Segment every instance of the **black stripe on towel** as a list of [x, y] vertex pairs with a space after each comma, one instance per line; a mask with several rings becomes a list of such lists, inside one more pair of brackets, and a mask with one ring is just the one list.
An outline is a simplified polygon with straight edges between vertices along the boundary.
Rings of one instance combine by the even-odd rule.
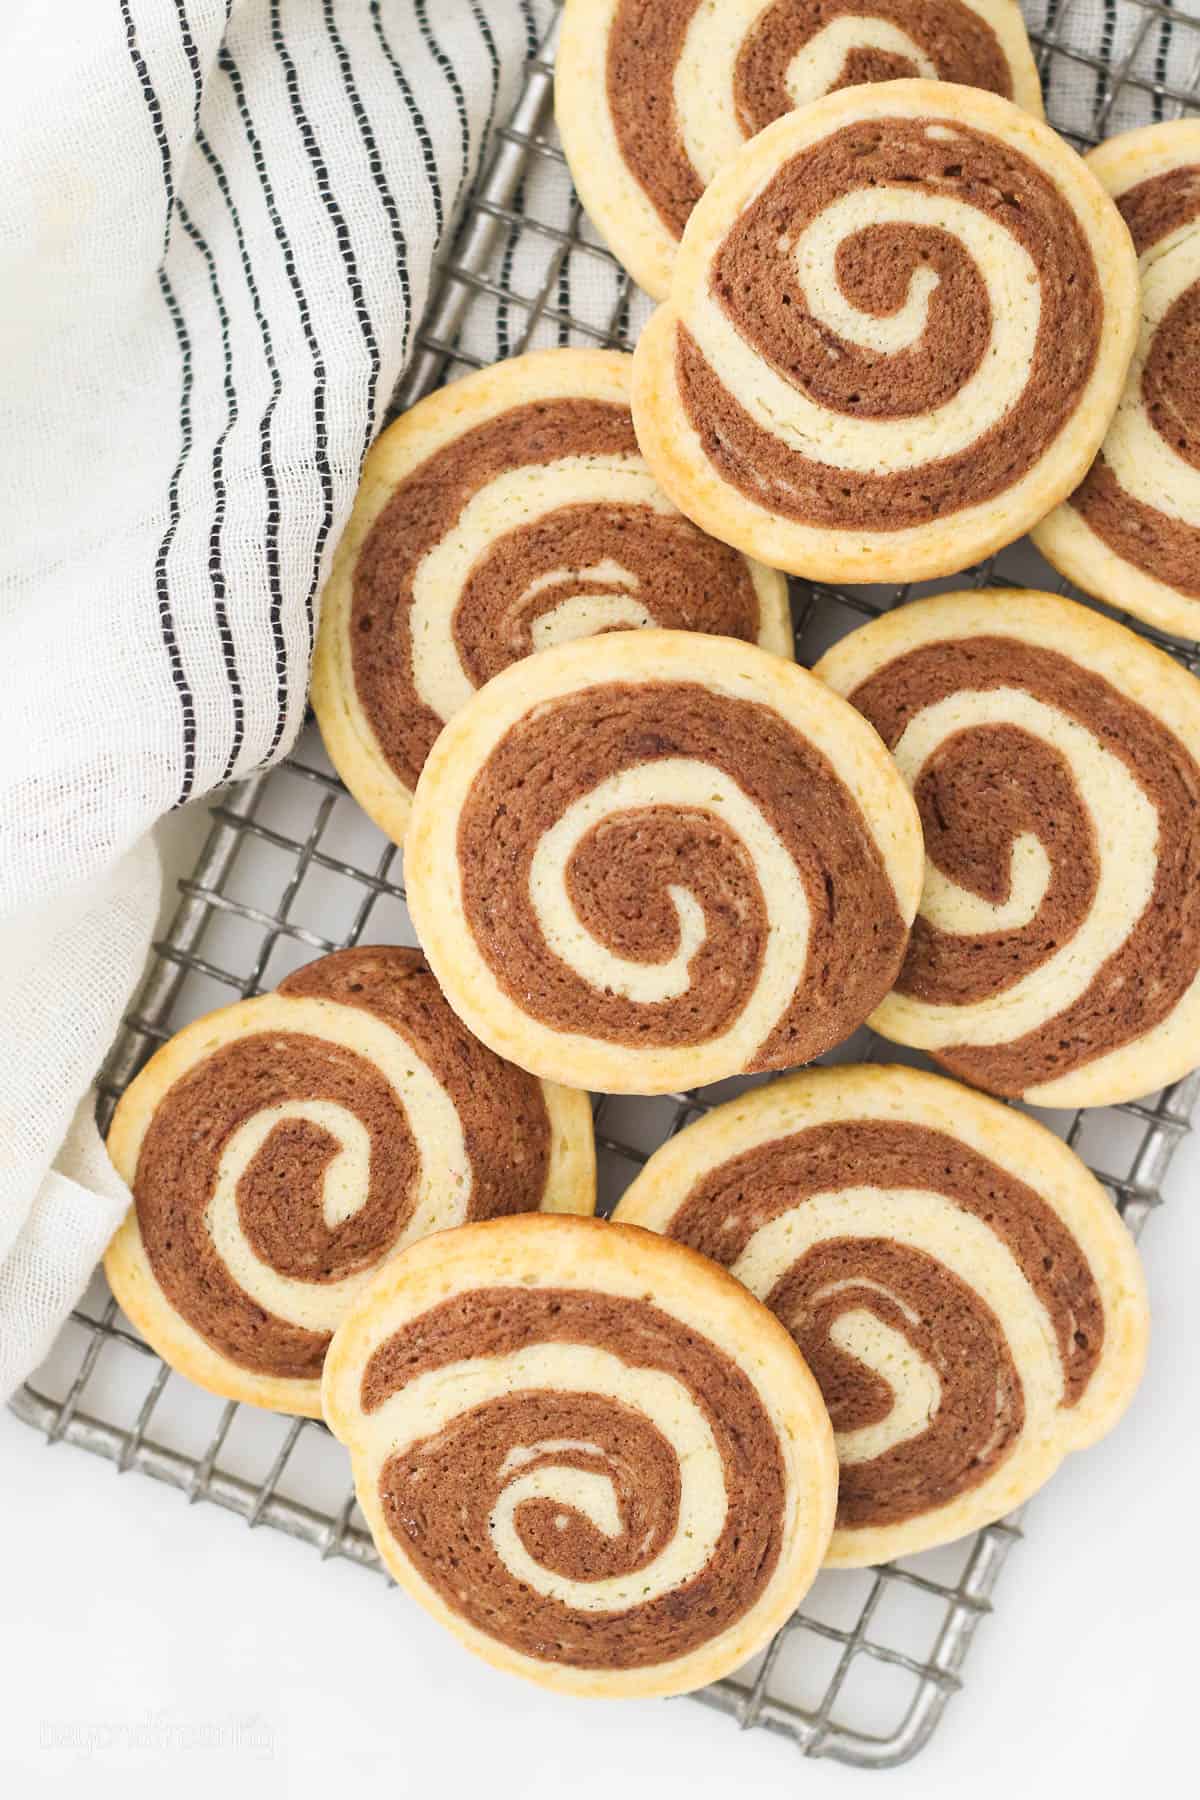
[[[178, 214], [182, 227], [204, 260], [221, 333], [226, 421], [212, 448], [213, 505], [209, 533], [209, 570], [217, 629], [233, 711], [230, 746], [219, 780], [228, 781], [240, 753], [245, 733], [245, 707], [236, 649], [225, 602], [226, 586], [222, 555], [222, 541], [227, 499], [224, 472], [224, 451], [228, 436], [239, 415], [234, 381], [229, 320], [214, 259], [208, 243], [180, 200]], [[193, 77], [193, 131], [198, 139], [204, 79], [184, 0], [175, 0], [182, 45]]]
[[[412, 294], [409, 270], [408, 247], [396, 200], [387, 178], [373, 127], [355, 80], [350, 57], [334, 17], [334, 0], [323, 0], [323, 15], [345, 91], [367, 159], [371, 178], [388, 221], [404, 310], [401, 356], [406, 362], [412, 326]], [[373, 406], [368, 420], [364, 454], [373, 434], [374, 412]]]
[[229, 214], [269, 376], [271, 393], [259, 420], [259, 463], [266, 499], [266, 525], [264, 543], [269, 601], [269, 615], [274, 649], [276, 682], [276, 722], [270, 747], [273, 751], [282, 737], [288, 701], [286, 643], [282, 628], [282, 591], [279, 538], [281, 515], [278, 481], [273, 458], [272, 420], [282, 389], [269, 323], [263, 308], [238, 209], [231, 193], [228, 177], [203, 128], [197, 134], [197, 144], [213, 176]]
[[[1167, 80], [1169, 55], [1173, 34], [1173, 23], [1169, 17], [1165, 16], [1159, 22], [1159, 36], [1154, 65], [1155, 82], [1161, 85], [1153, 95], [1153, 118], [1156, 123], [1164, 119], [1164, 98], [1161, 87]], [[1163, 5], [1169, 8], [1173, 4], [1173, 0], [1162, 0]]]
[[183, 470], [192, 445], [191, 396], [194, 382], [190, 343], [182, 313], [164, 267], [157, 272], [159, 288], [175, 331], [181, 364], [181, 380], [179, 406], [180, 451], [168, 484], [168, 523], [161, 539], [155, 561], [155, 589], [161, 629], [181, 707], [183, 731], [183, 772], [175, 805], [182, 805], [192, 795], [196, 764], [196, 719], [194, 698], [186, 678], [173, 617], [168, 566], [169, 553], [180, 521], [179, 491]]
[[[515, 190], [511, 210], [517, 216], [508, 226], [501, 262], [499, 283], [504, 292], [497, 302], [496, 335], [498, 358], [507, 358], [511, 350], [510, 324], [512, 303], [508, 296], [510, 292], [515, 254], [521, 234], [526, 202], [526, 181], [523, 175]], [[521, 0], [521, 11], [525, 26], [527, 58], [531, 60], [536, 56], [539, 45], [536, 21], [533, 14], [531, 0]]]
[[427, 15], [427, 0], [414, 0], [414, 8], [419, 29], [430, 53], [442, 71], [453, 96], [460, 127], [461, 145], [461, 170], [457, 187], [460, 194], [470, 163], [470, 131], [464, 91], [454, 66], [435, 37]]
[[487, 119], [480, 147], [479, 173], [483, 174], [483, 160], [488, 151], [494, 126], [500, 79], [500, 61], [490, 24], [476, 0], [470, 0], [471, 9], [479, 28], [480, 34], [489, 56], [491, 71], [491, 94]]
[[213, 596], [214, 614], [231, 696], [233, 718], [230, 746], [220, 779], [226, 782], [232, 773], [244, 741], [245, 720], [244, 697], [237, 663], [236, 648], [225, 603], [226, 583], [222, 557], [222, 540], [226, 509], [226, 489], [224, 471], [224, 447], [239, 414], [234, 383], [229, 319], [211, 249], [181, 200], [177, 212], [182, 227], [203, 258], [220, 327], [223, 364], [223, 387], [226, 403], [226, 420], [214, 443], [212, 454], [213, 506], [209, 532], [209, 573]]
[[373, 321], [368, 307], [348, 226], [333, 189], [324, 157], [302, 100], [296, 68], [285, 39], [280, 20], [280, 0], [271, 0], [270, 13], [272, 42], [283, 68], [286, 91], [301, 141], [314, 173], [320, 200], [332, 224], [354, 312], [368, 357], [370, 405], [365, 423], [362, 452], [364, 456], [371, 439], [375, 397], [381, 365], [381, 355]]
[[[309, 303], [297, 269], [294, 252], [275, 198], [261, 144], [247, 100], [244, 81], [226, 45], [222, 48], [218, 63], [231, 85], [272, 227], [283, 258], [284, 266], [312, 363], [313, 385], [313, 459], [321, 486], [323, 510], [314, 542], [312, 574], [307, 599], [309, 646], [311, 651], [314, 629], [313, 603], [321, 556], [333, 519], [333, 482], [329, 459], [325, 407], [326, 365], [313, 324]], [[286, 654], [281, 626], [282, 590], [277, 580], [272, 592], [272, 623], [281, 678], [286, 679], [281, 658]], [[285, 723], [285, 706], [281, 708], [266, 760], [274, 754], [282, 737]]]
[[381, 0], [370, 0], [370, 10], [376, 37], [397, 81], [419, 143], [433, 203], [437, 243], [440, 244], [444, 226], [444, 206], [441, 182], [432, 138], [426, 121], [403, 69], [396, 57], [383, 27], [380, 11]]
[[[182, 774], [176, 805], [189, 799], [194, 784], [196, 756], [196, 705], [185, 673], [173, 613], [167, 558], [179, 523], [179, 484], [191, 443], [191, 395], [193, 378], [190, 344], [181, 312], [164, 266], [160, 264], [157, 275], [158, 286], [173, 326], [180, 355], [181, 377], [179, 407], [180, 451], [167, 487], [168, 521], [155, 557], [155, 591], [161, 633], [181, 711], [182, 735]], [[140, 48], [129, 0], [120, 0], [128, 52], [146, 104], [160, 157], [165, 197], [163, 260], [170, 240], [175, 201], [171, 153], [162, 110]]]

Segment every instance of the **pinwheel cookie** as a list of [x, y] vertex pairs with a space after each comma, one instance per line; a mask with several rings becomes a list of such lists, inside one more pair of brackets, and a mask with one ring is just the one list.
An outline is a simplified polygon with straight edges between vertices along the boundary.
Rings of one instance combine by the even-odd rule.
[[871, 1021], [888, 1038], [925, 1049], [949, 1069], [979, 1087], [1053, 1107], [1107, 1104], [1150, 1093], [1200, 1064], [1200, 687], [1191, 675], [1142, 639], [1081, 605], [1034, 592], [994, 591], [945, 595], [908, 605], [851, 634], [824, 656], [816, 671], [870, 719], [888, 744], [920, 807], [929, 859], [920, 911], [901, 978]]
[[649, 1233], [579, 1219], [513, 1218], [465, 1227], [409, 1249], [381, 1273], [336, 1335], [327, 1361], [323, 1392], [326, 1421], [351, 1452], [359, 1502], [381, 1554], [398, 1583], [469, 1647], [499, 1667], [572, 1694], [616, 1697], [676, 1693], [714, 1681], [761, 1648], [798, 1605], [822, 1561], [833, 1522], [837, 1473], [832, 1432], [818, 1389], [791, 1338], [766, 1309], [705, 1258]]
[[824, 685], [791, 663], [735, 641], [692, 633], [641, 631], [599, 637], [546, 651], [497, 675], [444, 729], [419, 780], [406, 851], [407, 896], [422, 945], [452, 1005], [483, 1041], [529, 1070], [605, 1091], [657, 1093], [806, 1060], [848, 1035], [887, 992], [898, 973], [920, 888], [923, 856], [916, 813], [903, 782], [874, 732]]
[[1141, 277], [1141, 330], [1123, 395], [1100, 454], [1081, 486], [1034, 531], [1035, 543], [1062, 573], [1102, 600], [1175, 634], [1200, 639], [1200, 120], [1194, 118], [1157, 125], [1108, 140], [1088, 156], [1088, 164], [1115, 200], [1133, 235]]
[[695, 204], [714, 175], [749, 138], [787, 112], [842, 87], [907, 77], [938, 79], [988, 89], [1039, 115], [1043, 108], [1038, 74], [1016, 0], [568, 0], [556, 65], [556, 118], [577, 190], [598, 230], [641, 286], [655, 298], [665, 298], [680, 238]]
[[1137, 261], [1123, 220], [1096, 178], [1048, 126], [994, 94], [920, 79], [835, 92], [766, 128], [717, 175], [689, 220], [666, 303], [645, 327], [634, 358], [634, 416], [640, 446], [662, 485], [697, 524], [772, 565], [824, 581], [908, 580], [950, 573], [1014, 540], [1070, 492], [1090, 464], [1116, 407], [1134, 344], [1137, 309]]
[[214, 1393], [278, 1410], [320, 1416], [319, 1380], [330, 1336], [381, 1262], [419, 1236], [471, 1219], [535, 1209], [590, 1214], [594, 1204], [594, 1149], [587, 1097], [531, 1079], [471, 1039], [444, 1001], [419, 952], [405, 948], [362, 947], [332, 954], [292, 974], [271, 994], [234, 1004], [186, 1026], [155, 1055], [123, 1095], [107, 1138], [110, 1157], [133, 1192], [133, 1206], [106, 1253], [105, 1270], [119, 1305], [166, 1362]]
[[932, 1547], [989, 1523], [1024, 1502], [1072, 1451], [1092, 1443], [1114, 1425], [1133, 1395], [1142, 1371], [1148, 1323], [1143, 1277], [1131, 1238], [1104, 1192], [1074, 1153], [1037, 1122], [942, 1078], [899, 1068], [843, 1067], [802, 1072], [727, 1103], [659, 1148], [626, 1194], [615, 1218], [661, 1231], [727, 1265], [790, 1329], [819, 1382], [832, 1416], [841, 1467], [837, 1521], [828, 1561], [845, 1566], [872, 1564]]
[[330, 757], [357, 800], [384, 831], [402, 843], [417, 777], [441, 726], [489, 676], [532, 651], [592, 633], [645, 625], [676, 627], [745, 638], [781, 655], [793, 655], [786, 580], [704, 535], [667, 500], [638, 452], [629, 405], [630, 357], [614, 352], [570, 349], [529, 354], [481, 371], [426, 398], [384, 432], [367, 458], [360, 490], [323, 599], [311, 695]]

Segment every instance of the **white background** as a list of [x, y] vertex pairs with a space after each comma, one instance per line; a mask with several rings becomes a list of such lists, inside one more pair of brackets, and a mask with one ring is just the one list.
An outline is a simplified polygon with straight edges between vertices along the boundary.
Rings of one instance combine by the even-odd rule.
[[7, 1411], [0, 1419], [0, 1791], [10, 1800], [47, 1795], [349, 1795], [360, 1779], [381, 1796], [487, 1794], [489, 1800], [612, 1800], [615, 1782], [623, 1800], [724, 1800], [741, 1793], [859, 1796], [1039, 1800], [1062, 1791], [1115, 1800], [1136, 1792], [1186, 1794], [1197, 1676], [1189, 1636], [1198, 1587], [1190, 1538], [1200, 1486], [1200, 1316], [1194, 1304], [1193, 1271], [1200, 1267], [1200, 1138], [1184, 1142], [1167, 1185], [1168, 1206], [1150, 1220], [1143, 1240], [1155, 1320], [1148, 1376], [1136, 1406], [1112, 1438], [1067, 1466], [1028, 1511], [1025, 1541], [1014, 1549], [967, 1662], [966, 1682], [929, 1747], [908, 1767], [879, 1774], [803, 1760], [789, 1743], [760, 1731], [741, 1737], [731, 1721], [688, 1701], [594, 1705], [557, 1699], [484, 1668], [378, 1578], [234, 1518], [63, 1445], [50, 1449]]

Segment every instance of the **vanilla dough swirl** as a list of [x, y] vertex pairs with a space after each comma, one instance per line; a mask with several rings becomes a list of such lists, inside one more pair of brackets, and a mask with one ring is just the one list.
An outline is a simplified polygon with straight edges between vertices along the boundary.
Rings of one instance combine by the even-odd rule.
[[275, 993], [226, 1008], [184, 1029], [155, 1056], [123, 1096], [110, 1130], [108, 1150], [132, 1189], [134, 1206], [108, 1253], [108, 1275], [117, 1299], [165, 1359], [219, 1392], [300, 1411], [319, 1412], [317, 1386], [331, 1334], [381, 1262], [418, 1236], [464, 1221], [538, 1208], [590, 1211], [594, 1195], [590, 1118], [585, 1097], [555, 1091], [498, 1058], [471, 1038], [446, 1005], [419, 951], [373, 946], [333, 953], [285, 978]]
[[785, 580], [699, 531], [662, 492], [638, 451], [629, 405], [630, 358], [614, 352], [574, 349], [532, 353], [482, 371], [426, 398], [389, 427], [374, 446], [326, 594], [314, 671], [313, 701], [330, 756], [357, 799], [386, 832], [402, 842], [413, 787], [444, 723], [494, 674], [535, 651], [597, 633], [656, 625], [733, 636], [790, 657], [793, 649]]
[[1107, 1196], [1073, 1153], [1034, 1122], [942, 1079], [901, 1069], [841, 1067], [804, 1072], [719, 1107], [658, 1150], [621, 1201], [615, 1218], [662, 1231], [730, 1268], [789, 1328], [822, 1389], [834, 1426], [840, 1469], [837, 1526], [829, 1559], [849, 1566], [910, 1554], [988, 1523], [1027, 1498], [1069, 1451], [1092, 1442], [1115, 1422], [1140, 1378], [1146, 1329], [1145, 1297], [1136, 1252]]
[[841, 88], [919, 76], [987, 89], [1041, 116], [1041, 86], [1015, 0], [568, 0], [557, 62], [557, 118], [575, 183], [594, 222], [636, 279], [655, 298], [665, 297], [678, 242], [705, 187], [748, 139], [791, 110]]
[[874, 580], [947, 574], [1014, 539], [1062, 496], [1090, 461], [1114, 407], [1134, 343], [1136, 269], [1121, 217], [1094, 178], [1048, 127], [994, 96], [948, 84], [913, 81], [846, 90], [779, 121], [747, 146], [707, 191], [689, 227], [668, 300], [644, 332], [635, 355], [634, 408], [640, 444], [659, 481], [703, 527], [794, 572], [822, 579]]
[[1146, 642], [1082, 607], [1044, 594], [1003, 592], [938, 596], [853, 633], [822, 660], [817, 670], [877, 727], [915, 796], [925, 833], [927, 869], [920, 909], [900, 979], [873, 1019], [883, 1035], [929, 1050], [946, 1068], [981, 1088], [1047, 1105], [1107, 1104], [1145, 1094], [1186, 1073], [1200, 1058], [1200, 700], [1194, 679]]
[[647, 1234], [566, 1220], [508, 1220], [461, 1230], [404, 1255], [367, 1296], [334, 1342], [325, 1383], [326, 1416], [352, 1452], [360, 1502], [391, 1572], [473, 1648], [534, 1680], [575, 1692], [669, 1692], [695, 1685], [769, 1634], [816, 1570], [833, 1520], [832, 1441], [814, 1382], [784, 1331], [710, 1264]]

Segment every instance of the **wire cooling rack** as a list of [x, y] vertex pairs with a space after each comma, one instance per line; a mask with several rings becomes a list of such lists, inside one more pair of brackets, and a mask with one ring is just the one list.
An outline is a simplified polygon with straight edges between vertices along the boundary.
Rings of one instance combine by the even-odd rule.
[[[285, 766], [224, 792], [211, 808], [213, 826], [137, 1001], [100, 1077], [101, 1123], [146, 1056], [185, 1022], [212, 1007], [263, 991], [310, 957], [353, 942], [413, 942], [398, 857], [341, 788], [311, 728]], [[749, 1668], [695, 1696], [738, 1722], [787, 1734], [804, 1753], [877, 1768], [905, 1761], [925, 1745], [961, 1680], [965, 1658], [1019, 1527], [1010, 1519], [953, 1546], [871, 1571], [824, 1573], [796, 1617]], [[371, 1569], [381, 1569], [350, 1490], [344, 1454], [321, 1425], [219, 1402], [171, 1373], [121, 1316], [99, 1272], [47, 1361], [13, 1402], [17, 1414], [52, 1442], [68, 1442], [241, 1516]], [[553, 52], [548, 44], [531, 58], [523, 95], [509, 123], [498, 131], [487, 173], [462, 222], [396, 408], [463, 371], [544, 343], [631, 343], [649, 306], [591, 232], [571, 191], [549, 121]], [[1116, 130], [1200, 111], [1200, 17], [1150, 0], [1037, 0], [1027, 11], [1054, 122], [1081, 149]], [[1160, 1184], [1200, 1091], [1200, 1074], [1144, 1102], [1083, 1113], [1041, 1114], [1094, 1168], [1135, 1234], [1160, 1199]], [[658, 1099], [600, 1098], [596, 1107], [602, 1206], [607, 1212], [656, 1144], [732, 1091], [731, 1085]], [[847, 629], [910, 597], [910, 588], [833, 590], [794, 584], [798, 659], [808, 663]], [[969, 573], [972, 582], [1064, 587], [1023, 543]], [[904, 1054], [861, 1032], [831, 1060]], [[1148, 633], [1197, 673], [1198, 648]]]

